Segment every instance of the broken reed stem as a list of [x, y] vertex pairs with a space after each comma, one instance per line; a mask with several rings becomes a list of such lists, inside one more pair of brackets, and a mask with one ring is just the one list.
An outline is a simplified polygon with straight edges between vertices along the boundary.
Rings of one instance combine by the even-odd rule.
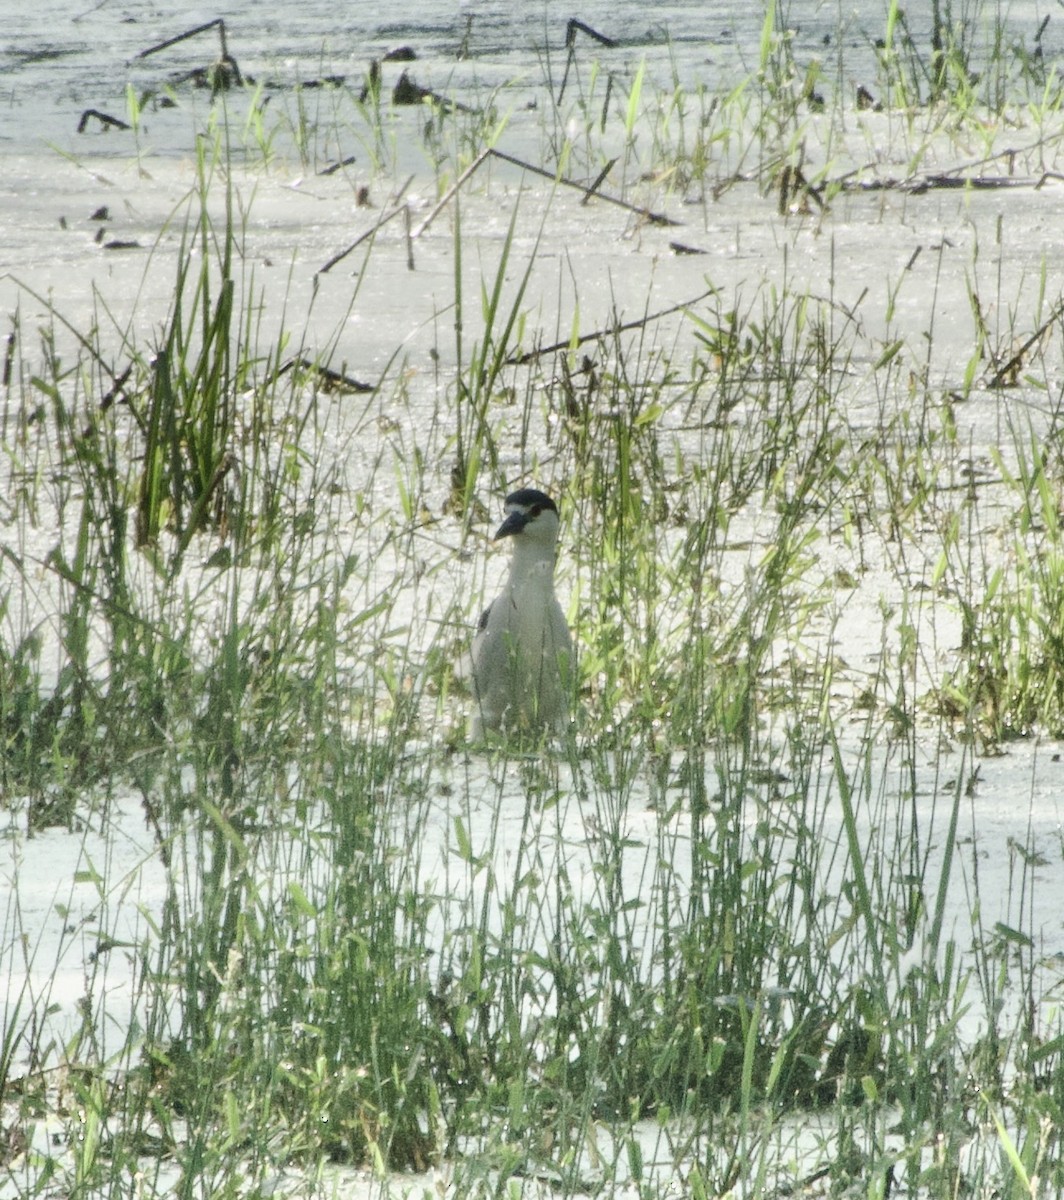
[[328, 273], [332, 268], [349, 255], [361, 244], [375, 235], [382, 227], [407, 210], [407, 205], [403, 203], [382, 217], [369, 229], [362, 234], [353, 242], [330, 258], [319, 270], [319, 274]]
[[377, 391], [376, 385], [366, 383], [342, 371], [338, 371], [315, 361], [305, 356], [293, 356], [280, 365], [275, 374], [275, 378], [279, 378], [288, 372], [294, 370], [300, 370], [317, 377], [325, 390], [359, 394], [371, 394]]
[[506, 162], [587, 194], [591, 192], [603, 200], [625, 209], [644, 218], [654, 224], [677, 226], [681, 223], [663, 214], [614, 196], [595, 190], [601, 180], [596, 180], [589, 190], [586, 184], [559, 176], [556, 172], [537, 167], [518, 158], [496, 149], [489, 149], [486, 153]]
[[[556, 103], [560, 106], [566, 89], [569, 73], [575, 58], [576, 35], [580, 31], [607, 48], [616, 48], [619, 43], [594, 29], [576, 18], [571, 18], [567, 24], [565, 45], [567, 50], [566, 66]], [[612, 85], [612, 75], [609, 75], [609, 85]]]
[[610, 335], [642, 328], [654, 322], [677, 312], [689, 309], [711, 295], [716, 293], [717, 289], [711, 287], [690, 300], [681, 302], [659, 311], [630, 321], [613, 325], [581, 336], [574, 342], [569, 338], [548, 346], [536, 348], [518, 355], [512, 355], [504, 360], [506, 365], [525, 365], [543, 355], [574, 348]]
[[418, 239], [433, 222], [440, 212], [453, 198], [459, 189], [465, 182], [482, 164], [490, 154], [496, 153], [489, 148], [480, 152], [477, 156], [455, 181], [421, 224], [411, 234], [412, 241]]
[[598, 194], [598, 190], [608, 174], [618, 160], [615, 156], [606, 163], [592, 184], [587, 189], [584, 196], [580, 202], [582, 206], [586, 206], [593, 196]]
[[216, 18], [210, 21], [188, 30], [140, 52], [134, 56], [134, 61], [142, 59], [217, 27], [220, 35], [221, 53], [223, 59], [228, 57], [226, 35], [224, 19]]
[[1006, 385], [1016, 374], [1019, 370], [1027, 353], [1064, 314], [1064, 303], [1060, 303], [1054, 310], [1050, 316], [1023, 344], [1003, 365], [996, 370], [988, 382], [988, 388], [998, 388]]
[[[561, 177], [557, 174], [494, 148], [487, 148], [480, 153], [459, 176], [416, 229], [407, 232], [408, 252], [408, 265], [413, 269], [412, 244], [428, 229], [465, 183], [483, 164], [488, 158], [493, 157], [562, 185], [582, 191], [584, 204], [594, 196], [631, 212], [654, 224], [678, 227], [681, 223], [668, 216], [598, 190], [606, 173], [613, 164], [609, 164], [590, 186], [580, 182]], [[406, 210], [406, 205], [401, 205], [384, 216], [354, 241], [327, 261], [319, 270], [319, 274], [326, 273], [391, 220]]]
[[580, 190], [584, 195], [584, 203], [593, 195], [636, 214], [655, 224], [678, 226], [679, 222], [665, 215], [597, 190], [605, 172], [601, 173], [591, 186], [562, 177], [551, 171], [494, 148], [488, 148], [480, 153], [451, 186], [426, 218], [414, 231], [411, 236], [415, 240], [424, 233], [453, 198], [459, 189], [482, 165], [490, 156], [557, 183]]

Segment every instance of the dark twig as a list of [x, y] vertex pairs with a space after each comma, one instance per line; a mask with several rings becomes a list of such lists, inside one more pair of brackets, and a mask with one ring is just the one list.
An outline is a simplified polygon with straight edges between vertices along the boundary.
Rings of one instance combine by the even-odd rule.
[[609, 72], [607, 76], [607, 84], [601, 112], [600, 123], [600, 133], [605, 134], [609, 111], [609, 107], [613, 86], [613, 73]]
[[1064, 316], [1064, 303], [1057, 306], [1049, 317], [1023, 344], [1004, 364], [995, 371], [988, 382], [988, 388], [999, 388], [1007, 385], [1015, 379], [1027, 353], [1044, 335], [1050, 327]]
[[5, 348], [1, 385], [6, 389], [10, 387], [12, 381], [14, 358], [17, 341], [16, 331], [13, 329], [7, 336]]
[[954, 175], [950, 173], [936, 173], [922, 176], [899, 185], [905, 190], [915, 195], [921, 195], [928, 191], [957, 189], [990, 190], [1009, 188], [1037, 186], [1039, 180], [1007, 176], [972, 176]]
[[583, 191], [586, 199], [593, 193], [603, 200], [624, 208], [655, 224], [675, 226], [681, 223], [661, 214], [617, 197], [595, 191], [601, 181], [601, 177], [589, 188], [585, 184], [560, 177], [553, 172], [494, 148], [488, 148], [480, 153], [452, 185], [431, 212], [412, 234], [413, 239], [418, 239], [432, 223], [462, 185], [490, 156], [550, 180]]
[[416, 240], [432, 223], [438, 214], [450, 201], [464, 183], [482, 164], [493, 151], [488, 148], [479, 153], [473, 161], [456, 180], [428, 215], [411, 235], [411, 238]]
[[558, 95], [557, 104], [561, 104], [567, 84], [568, 77], [575, 55], [575, 44], [577, 32], [581, 32], [609, 48], [617, 48], [618, 42], [598, 32], [591, 27], [576, 19], [570, 19], [567, 24], [565, 45], [567, 50], [566, 65]]
[[579, 337], [574, 344], [569, 338], [545, 347], [540, 347], [518, 355], [512, 355], [505, 360], [506, 365], [525, 365], [543, 355], [566, 350], [619, 333], [646, 327], [650, 323], [692, 307], [707, 297], [715, 293], [716, 289], [710, 288], [690, 300], [678, 303], [660, 311], [631, 321], [614, 325]]
[[318, 79], [300, 80], [298, 87], [303, 90], [313, 90], [327, 88], [334, 88], [343, 86], [346, 80], [345, 75], [333, 74]]
[[[1008, 187], [1042, 187], [1048, 179], [1061, 177], [1055, 173], [1049, 172], [1037, 177], [1019, 177], [1013, 174], [1016, 160], [1045, 146], [1047, 142], [1058, 142], [1061, 135], [1055, 135], [1022, 148], [1008, 147], [989, 155], [928, 175], [916, 175], [903, 179], [861, 179], [862, 174], [875, 168], [875, 162], [867, 162], [827, 182], [818, 185], [818, 190], [824, 189], [868, 191], [889, 190], [902, 190], [919, 195], [934, 189], [946, 189], [970, 186], [974, 189], [988, 189]], [[978, 170], [1003, 160], [1007, 163], [1007, 175], [979, 175]]]
[[128, 401], [128, 394], [125, 386], [134, 370], [131, 362], [120, 375], [114, 376], [112, 385], [99, 401], [99, 410], [104, 413], [112, 406], [117, 399], [121, 398]]
[[[408, 267], [413, 261], [411, 245], [427, 230], [464, 184], [483, 164], [488, 158], [493, 157], [556, 182], [582, 191], [586, 202], [592, 195], [632, 212], [654, 224], [676, 226], [681, 223], [665, 215], [621, 199], [597, 191], [602, 179], [601, 174], [590, 187], [579, 182], [558, 177], [555, 173], [493, 148], [489, 148], [482, 151], [462, 173], [417, 227], [407, 234], [408, 250]], [[329, 260], [319, 269], [319, 273], [326, 273], [382, 227], [405, 210], [405, 206], [400, 206], [383, 216], [377, 223]]]
[[303, 356], [296, 356], [285, 361], [277, 371], [278, 378], [293, 369], [299, 369], [317, 377], [325, 390], [362, 394], [374, 393], [377, 386], [366, 383], [344, 373], [317, 363]]
[[201, 34], [217, 28], [219, 33], [221, 53], [218, 61], [209, 68], [192, 71], [175, 82], [182, 83], [191, 80], [201, 86], [209, 87], [213, 92], [225, 90], [232, 86], [242, 86], [245, 80], [235, 59], [228, 51], [224, 19], [216, 18], [150, 47], [134, 56], [134, 61], [148, 57]]
[[186, 31], [148, 48], [134, 56], [134, 61], [142, 59], [217, 27], [219, 31], [222, 57], [228, 59], [228, 54], [224, 19], [216, 18], [208, 22]]
[[621, 198], [595, 191], [598, 181], [589, 189], [585, 184], [558, 176], [553, 172], [539, 167], [496, 149], [490, 149], [485, 153], [499, 159], [565, 185], [582, 191], [586, 194], [590, 191], [603, 200], [626, 209], [644, 218], [654, 224], [676, 226], [682, 223], [665, 215], [632, 203]]
[[584, 34], [603, 45], [610, 48], [616, 48], [619, 43], [615, 40], [600, 33], [580, 20], [573, 18], [568, 21], [566, 33], [566, 47], [571, 47], [575, 44], [576, 34], [579, 32]]
[[336, 254], [319, 269], [319, 274], [327, 273], [336, 265], [349, 255], [361, 244], [372, 237], [383, 227], [406, 209], [406, 205], [402, 204], [380, 218], [373, 226], [345, 248]]
[[393, 88], [393, 104], [397, 106], [417, 105], [427, 101], [445, 112], [477, 113], [477, 110], [418, 84], [405, 70]]
[[581, 200], [581, 205], [585, 206], [596, 193], [617, 160], [617, 158], [612, 159], [604, 166], [595, 180], [586, 191], [584, 196]]
[[346, 167], [352, 165], [357, 161], [355, 155], [350, 155], [341, 160], [331, 164], [321, 169], [318, 173], [321, 176], [329, 176]]
[[83, 111], [77, 127], [77, 133], [82, 134], [85, 130], [90, 119], [94, 118], [99, 121], [104, 128], [116, 128], [122, 130], [130, 130], [130, 125], [126, 122], [96, 109], [90, 108]]

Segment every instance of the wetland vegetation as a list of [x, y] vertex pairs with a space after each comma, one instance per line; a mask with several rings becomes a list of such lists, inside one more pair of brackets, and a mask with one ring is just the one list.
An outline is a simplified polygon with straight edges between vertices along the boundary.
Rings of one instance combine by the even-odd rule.
[[[991, 6], [941, 7], [926, 39], [890, 4], [858, 93], [840, 39], [816, 61], [797, 54], [784, 9], [769, 5], [747, 78], [723, 91], [683, 86], [662, 67], [611, 68], [610, 47], [581, 36], [542, 57], [536, 108], [508, 109], [505, 85], [447, 104], [441, 87], [400, 105], [381, 73], [271, 94], [249, 77], [191, 105], [196, 126], [179, 193], [149, 144], [152, 98], [128, 93], [124, 122], [126, 234], [82, 266], [80, 299], [29, 274], [7, 276], [0, 505], [0, 796], [5, 814], [0, 1194], [27, 1196], [506, 1195], [1031, 1197], [1064, 1193], [1060, 736], [1064, 733], [1064, 276], [1060, 273], [1061, 83], [1044, 24], [1017, 36]], [[557, 497], [564, 518], [559, 585], [579, 654], [572, 730], [547, 747], [468, 746], [462, 656], [503, 560], [488, 549], [502, 494], [533, 482]]]

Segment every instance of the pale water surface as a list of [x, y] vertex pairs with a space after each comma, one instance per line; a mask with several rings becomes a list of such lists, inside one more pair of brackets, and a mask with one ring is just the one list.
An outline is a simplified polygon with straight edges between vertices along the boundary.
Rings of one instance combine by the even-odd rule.
[[[127, 82], [140, 94], [211, 61], [220, 49], [216, 32], [179, 43], [144, 60], [136, 57], [154, 45], [220, 17], [226, 24], [229, 51], [245, 74], [270, 87], [338, 75], [357, 81], [371, 60], [403, 46], [413, 48], [419, 60], [412, 68], [419, 83], [442, 90], [483, 95], [484, 86], [539, 87], [549, 71], [556, 80], [564, 70], [566, 25], [573, 16], [619, 43], [612, 52], [597, 51], [608, 71], [633, 71], [643, 59], [661, 81], [674, 76], [688, 88], [703, 84], [714, 91], [747, 76], [757, 64], [766, 4], [677, 0], [651, 5], [630, 0], [586, 0], [581, 4], [543, 0], [517, 4], [504, 0], [403, 0], [391, 4], [261, 3], [239, 0], [217, 7], [160, 6], [147, 0], [43, 1], [17, 5], [17, 19], [5, 19], [0, 49], [0, 154], [39, 149], [44, 142], [84, 154], [87, 138], [75, 133], [82, 112], [92, 107], [122, 117]], [[794, 0], [776, 4], [776, 26], [793, 31], [795, 59], [803, 68], [816, 59], [824, 71], [819, 88], [828, 96], [835, 88], [850, 92], [874, 76], [874, 42], [884, 36], [889, 5], [885, 0], [864, 4]], [[1047, 0], [946, 6], [959, 38], [975, 47], [987, 43], [994, 25], [1004, 26], [1009, 42], [1032, 47], [1046, 17], [1040, 44], [1046, 57], [1058, 56], [1064, 43], [1064, 12]], [[931, 0], [905, 4], [909, 32], [919, 44], [930, 46]], [[175, 122], [172, 151], [183, 152], [182, 126]], [[154, 149], [165, 151], [165, 138]]]
[[[513, 258], [536, 260], [526, 299], [529, 324], [548, 340], [567, 333], [575, 310], [588, 330], [701, 295], [708, 281], [742, 305], [762, 286], [826, 292], [861, 321], [862, 339], [845, 386], [854, 425], [878, 420], [871, 365], [890, 336], [914, 346], [934, 327], [929, 376], [944, 391], [956, 386], [973, 340], [969, 279], [999, 299], [992, 318], [1000, 321], [1041, 280], [1050, 299], [1062, 292], [1059, 183], [1014, 193], [846, 194], [826, 217], [785, 224], [772, 195], [738, 187], [701, 209], [670, 195], [663, 200], [686, 229], [636, 228], [624, 210], [580, 206], [578, 192], [545, 199], [515, 172], [501, 173], [463, 201], [479, 257], [470, 254], [468, 296], [493, 272], [513, 202], [544, 213], [544, 243], [532, 246], [533, 222], [519, 228]], [[151, 329], [161, 321], [173, 289], [171, 214], [194, 181], [186, 162], [196, 129], [187, 108], [210, 103], [182, 90], [180, 107], [146, 109], [142, 161], [129, 133], [75, 130], [89, 107], [124, 118], [126, 84], [142, 95], [218, 56], [216, 33], [135, 61], [144, 49], [219, 15], [216, 9], [166, 9], [138, 0], [79, 5], [43, 0], [6, 21], [0, 59], [0, 300], [5, 316], [21, 304], [26, 325], [47, 317], [46, 295], [76, 328], [88, 328], [103, 296], [117, 328]], [[409, 68], [420, 83], [476, 103], [496, 90], [514, 114], [534, 113], [546, 86], [565, 70], [565, 23], [573, 14], [621, 43], [581, 58], [630, 76], [644, 59], [660, 83], [675, 73], [687, 87], [743, 79], [756, 66], [764, 6], [732, 3], [530, 3], [258, 4], [237, 0], [225, 9], [229, 51], [280, 105], [296, 82], [336, 75], [358, 81], [372, 58], [406, 45], [419, 57]], [[352, 373], [375, 380], [401, 343], [410, 410], [396, 414], [389, 393], [364, 410], [378, 420], [424, 428], [439, 404], [434, 380], [456, 368], [446, 331], [454, 287], [453, 242], [443, 219], [417, 243], [415, 273], [397, 221], [381, 234], [372, 260], [362, 264], [358, 300], [348, 317], [357, 259], [327, 276], [316, 272], [376, 217], [354, 205], [350, 180], [316, 175], [293, 168], [236, 177], [235, 192], [254, 214], [244, 240], [245, 261], [272, 296], [287, 296], [291, 322], [313, 355], [332, 342]], [[136, 1015], [131, 958], [105, 950], [148, 940], [166, 883], [136, 797], [121, 795], [100, 829], [26, 837], [14, 819], [0, 845], [6, 980], [0, 1007], [6, 1021], [20, 997], [47, 1014], [44, 1044], [60, 1048], [80, 1025], [79, 1000], [93, 998], [102, 1053], [121, 1045]], [[1064, 771], [1058, 747], [1030, 741], [984, 763], [965, 803], [945, 931], [964, 950], [994, 930], [1023, 928], [1041, 955], [1030, 1002], [1050, 1027], [1058, 1004], [1064, 929], [1061, 865]], [[448, 841], [456, 810], [467, 812], [474, 851], [482, 852], [494, 811], [477, 794], [501, 795], [501, 834], [493, 869], [506, 878], [522, 833], [526, 801], [514, 767], [495, 793], [488, 766], [471, 768], [473, 787], [444, 763], [433, 780], [443, 797], [420, 832], [424, 883], [446, 896], [461, 891], [465, 866]], [[887, 6], [807, 3], [780, 5], [800, 64], [821, 60], [824, 91], [849, 90], [874, 75], [873, 41], [884, 31]], [[843, 589], [826, 638], [847, 658], [845, 710], [897, 631], [900, 585], [894, 559], [875, 556], [871, 538], [860, 585]], [[453, 527], [443, 522], [424, 533], [425, 557], [443, 565], [410, 592], [412, 638], [429, 636], [435, 591], [468, 598], [469, 622], [503, 565], [486, 551], [478, 568], [459, 556]], [[324, 442], [352, 496], [378, 447], [365, 445], [362, 408], [337, 401]], [[1048, 14], [1042, 49], [1055, 55], [1064, 41], [1064, 10], [1055, 4], [986, 5], [974, 21], [1003, 19], [1010, 36], [1029, 45]], [[981, 394], [956, 411], [975, 469], [986, 472], [1004, 421], [997, 394]], [[593, 829], [571, 797], [556, 815], [557, 858], [592, 887]], [[635, 802], [626, 816], [625, 895], [636, 897], [661, 821], [654, 810]], [[930, 600], [920, 633], [928, 669], [939, 674], [961, 640], [957, 609]], [[943, 776], [962, 769], [961, 752], [931, 748], [913, 800], [941, 840]], [[46, 514], [39, 523], [0, 533], [23, 560], [43, 562], [65, 531]], [[727, 586], [742, 587], [745, 569], [763, 550], [754, 519], [729, 554]], [[134, 247], [122, 255], [102, 252], [88, 214], [103, 204], [112, 209], [115, 234]], [[1036, 901], [1026, 910], [1013, 885], [1020, 852], [1038, 856]], [[55, 582], [43, 571], [22, 613], [13, 597], [10, 619], [37, 623]], [[430, 171], [405, 196], [420, 221], [435, 201]], [[930, 2], [907, 4], [913, 36], [929, 38]], [[856, 574], [851, 548], [826, 538], [819, 553], [837, 555], [839, 573]], [[890, 118], [868, 115], [858, 151], [874, 143]], [[706, 250], [705, 257], [673, 256], [667, 243], [675, 235]], [[1039, 413], [1040, 396], [1011, 395], [1009, 411]], [[911, 567], [918, 584], [932, 574], [935, 544], [929, 531], [926, 567]], [[443, 460], [443, 448], [423, 432], [411, 441]], [[372, 546], [381, 574], [405, 569]], [[562, 592], [575, 593], [579, 582], [563, 560]], [[963, 1032], [978, 1037], [981, 1009], [975, 1004]], [[1051, 358], [1046, 377], [1060, 387], [1060, 361]], [[676, 843], [689, 839], [683, 817], [675, 816]], [[893, 798], [890, 763], [883, 763], [884, 793]], [[837, 894], [841, 881], [829, 871], [823, 890]], [[898, 305], [885, 321], [889, 285]]]

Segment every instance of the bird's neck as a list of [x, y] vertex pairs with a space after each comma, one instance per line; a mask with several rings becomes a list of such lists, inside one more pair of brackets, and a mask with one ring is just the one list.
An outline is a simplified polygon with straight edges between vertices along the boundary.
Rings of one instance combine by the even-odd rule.
[[537, 545], [533, 544], [515, 544], [510, 573], [510, 584], [514, 586], [537, 582], [547, 588], [552, 587], [555, 554], [552, 546]]

